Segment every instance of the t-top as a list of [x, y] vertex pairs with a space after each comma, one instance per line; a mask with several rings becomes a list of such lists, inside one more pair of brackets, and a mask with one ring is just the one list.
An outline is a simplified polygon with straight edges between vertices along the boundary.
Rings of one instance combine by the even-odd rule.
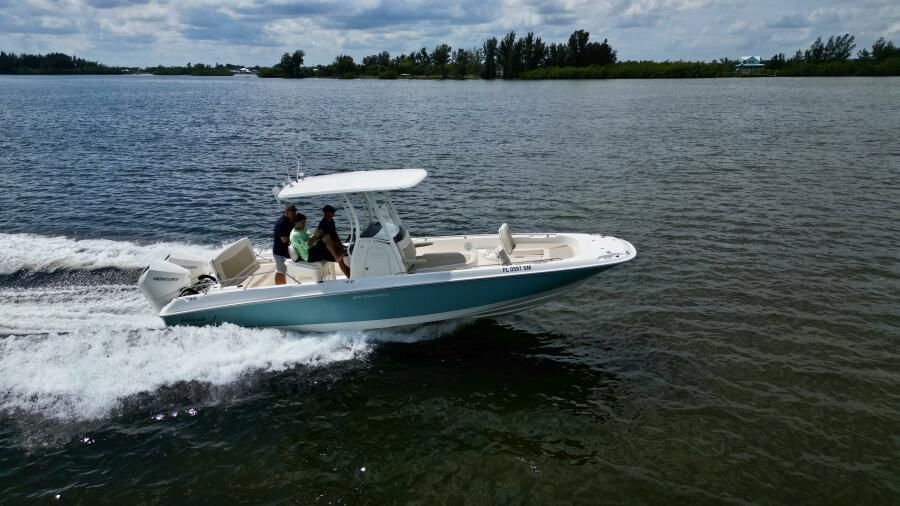
[[290, 234], [290, 242], [298, 253], [301, 258], [305, 261], [309, 261], [309, 247], [308, 242], [311, 237], [310, 233], [306, 230], [302, 229], [293, 229]]
[[289, 257], [288, 244], [281, 241], [281, 237], [285, 236], [289, 237], [293, 229], [293, 222], [286, 216], [282, 215], [275, 224], [274, 229], [273, 255], [285, 257]]

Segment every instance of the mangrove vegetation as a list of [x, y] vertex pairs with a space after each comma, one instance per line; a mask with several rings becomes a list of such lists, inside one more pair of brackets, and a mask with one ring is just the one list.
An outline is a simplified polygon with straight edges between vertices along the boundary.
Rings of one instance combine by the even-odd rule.
[[139, 67], [126, 67], [110, 66], [61, 53], [37, 54], [19, 54], [0, 51], [0, 74], [39, 75], [90, 75], [133, 74], [142, 73], [158, 75], [226, 76], [230, 76], [239, 71], [242, 67], [234, 64], [219, 64], [209, 65], [200, 63], [194, 64], [188, 63], [184, 66], [160, 66], [143, 68]]
[[43, 55], [9, 53], [0, 51], [0, 74], [23, 74], [27, 75], [50, 74], [117, 74], [122, 73], [122, 69], [118, 67], [110, 67], [94, 61], [90, 61], [61, 53], [51, 53]]
[[590, 32], [580, 29], [574, 31], [566, 40], [548, 42], [531, 31], [523, 36], [511, 31], [499, 38], [491, 37], [474, 47], [455, 48], [444, 42], [430, 49], [424, 47], [394, 56], [385, 51], [365, 56], [358, 63], [351, 55], [340, 54], [328, 65], [305, 66], [306, 53], [301, 49], [283, 53], [279, 62], [269, 67], [246, 68], [231, 64], [139, 67], [115, 67], [60, 53], [37, 55], [0, 52], [0, 74], [100, 74], [149, 73], [157, 75], [227, 76], [237, 73], [252, 73], [265, 78], [294, 78], [463, 79], [589, 79], [628, 78], [697, 78], [732, 77], [736, 75], [781, 76], [900, 76], [900, 49], [892, 41], [880, 38], [870, 47], [856, 51], [855, 37], [849, 34], [833, 35], [826, 40], [819, 37], [807, 49], [798, 49], [790, 58], [779, 52], [746, 71], [738, 60], [727, 57], [710, 61], [621, 61], [607, 38], [592, 40]]
[[471, 78], [494, 79], [586, 79], [629, 78], [698, 78], [731, 77], [738, 75], [771, 76], [877, 76], [900, 75], [900, 52], [893, 42], [880, 38], [872, 47], [860, 50], [854, 55], [855, 37], [849, 34], [833, 35], [824, 42], [820, 36], [808, 49], [798, 51], [789, 59], [781, 52], [762, 62], [762, 67], [751, 72], [741, 72], [737, 66], [741, 61], [727, 57], [710, 61], [620, 61], [617, 52], [606, 39], [592, 41], [589, 32], [580, 29], [575, 31], [564, 41], [548, 42], [531, 32], [520, 37], [514, 32], [484, 40], [481, 45], [470, 48], [454, 48], [443, 42], [430, 50], [424, 47], [392, 57], [387, 51], [367, 56], [358, 64], [350, 55], [339, 55], [331, 64], [302, 68], [303, 50], [283, 54], [281, 61], [272, 67], [260, 69], [259, 76], [296, 78], [315, 77], [394, 79], [398, 78], [461, 79]]

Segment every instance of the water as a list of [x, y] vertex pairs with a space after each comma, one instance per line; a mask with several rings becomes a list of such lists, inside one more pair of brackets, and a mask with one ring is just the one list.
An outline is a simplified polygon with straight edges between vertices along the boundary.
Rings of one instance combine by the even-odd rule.
[[[549, 82], [288, 81], [232, 78], [0, 77], [0, 495], [2, 503], [62, 502], [395, 503], [896, 503], [900, 498], [900, 352], [900, 206], [900, 79], [737, 79], [665, 81]], [[278, 210], [270, 190], [287, 176], [281, 146], [310, 175], [334, 169], [425, 167], [431, 175], [419, 188], [397, 194], [396, 202], [411, 229], [420, 235], [494, 231], [504, 220], [515, 230], [595, 231], [622, 237], [637, 245], [639, 258], [534, 311], [501, 318], [392, 331], [309, 334], [232, 327], [165, 329], [133, 285], [142, 266], [175, 246], [205, 253], [246, 234], [264, 248]], [[325, 199], [300, 207], [314, 217]]]

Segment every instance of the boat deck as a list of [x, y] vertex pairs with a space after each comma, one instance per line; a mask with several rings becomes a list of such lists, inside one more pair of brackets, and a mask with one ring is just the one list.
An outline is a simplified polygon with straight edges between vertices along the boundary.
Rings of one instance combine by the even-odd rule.
[[[415, 261], [409, 262], [408, 274], [462, 270], [485, 266], [495, 266], [504, 264], [498, 253], [499, 236], [461, 236], [418, 239]], [[515, 236], [515, 246], [508, 253], [510, 264], [544, 262], [551, 262], [574, 257], [577, 253], [573, 243], [564, 236], [541, 234], [543, 235]], [[293, 262], [289, 260], [287, 264], [287, 283], [303, 284], [347, 279], [333, 263], [321, 262], [316, 266], [303, 262]], [[245, 273], [243, 279], [230, 283], [229, 286], [243, 288], [261, 288], [275, 285], [275, 265], [273, 261], [257, 257], [258, 266], [254, 271]], [[317, 277], [315, 267], [319, 268]]]

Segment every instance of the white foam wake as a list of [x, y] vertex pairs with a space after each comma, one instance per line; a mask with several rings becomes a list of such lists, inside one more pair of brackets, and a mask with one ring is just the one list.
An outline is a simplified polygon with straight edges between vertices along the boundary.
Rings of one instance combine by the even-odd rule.
[[216, 250], [216, 246], [166, 242], [143, 245], [127, 241], [118, 241], [99, 239], [88, 239], [80, 240], [64, 237], [52, 237], [29, 234], [12, 234], [0, 233], [0, 251], [4, 252], [0, 258], [0, 274], [10, 274], [21, 270], [53, 272], [60, 269], [85, 270], [111, 267], [127, 269], [142, 268], [155, 258], [163, 258], [173, 250], [187, 251], [205, 257], [210, 257]]
[[78, 287], [7, 288], [0, 290], [0, 411], [9, 414], [23, 412], [61, 421], [74, 421], [104, 418], [117, 411], [128, 397], [182, 382], [198, 381], [213, 385], [225, 385], [241, 380], [247, 373], [278, 371], [300, 365], [318, 366], [365, 356], [376, 341], [415, 341], [432, 338], [453, 330], [454, 324], [416, 329], [405, 332], [341, 332], [329, 334], [303, 334], [267, 329], [248, 329], [230, 325], [197, 328], [185, 327], [166, 328], [152, 312], [136, 287], [120, 285]]

